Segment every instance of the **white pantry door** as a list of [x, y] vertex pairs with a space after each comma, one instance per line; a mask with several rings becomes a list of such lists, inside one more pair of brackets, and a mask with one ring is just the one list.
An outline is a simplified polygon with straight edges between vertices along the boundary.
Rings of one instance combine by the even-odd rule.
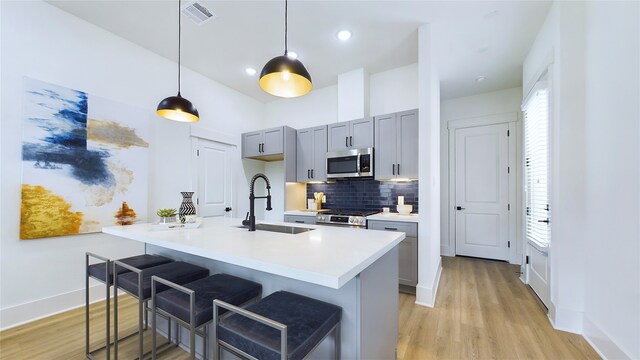
[[198, 216], [205, 217], [210, 217], [231, 216], [233, 186], [232, 182], [233, 174], [233, 168], [232, 157], [235, 153], [235, 147], [230, 145], [202, 139], [196, 139], [197, 189], [196, 195], [198, 210]]
[[509, 256], [508, 242], [509, 226], [509, 195], [508, 172], [509, 161], [508, 123], [455, 129], [455, 156], [456, 244], [456, 255], [460, 255], [502, 260], [508, 260]]

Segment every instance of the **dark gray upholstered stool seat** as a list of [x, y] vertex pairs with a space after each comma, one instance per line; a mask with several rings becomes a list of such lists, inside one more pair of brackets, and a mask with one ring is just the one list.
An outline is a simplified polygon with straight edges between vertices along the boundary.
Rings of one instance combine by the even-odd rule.
[[[296, 360], [305, 358], [334, 328], [336, 332], [336, 358], [339, 358], [339, 331], [342, 309], [338, 306], [300, 295], [280, 290], [247, 307], [244, 314], [228, 306], [217, 301], [213, 303], [235, 313], [220, 320], [217, 325], [214, 352], [217, 356], [218, 345], [237, 353], [237, 350], [251, 356], [262, 360], [275, 359], [285, 359]], [[281, 325], [268, 325], [247, 315], [247, 312], [259, 315]], [[282, 341], [282, 325], [284, 325], [286, 334], [286, 349], [281, 349]]]
[[[213, 300], [218, 299], [237, 306], [241, 306], [249, 302], [260, 298], [262, 290], [261, 284], [249, 280], [226, 274], [216, 274], [181, 286], [177, 286], [158, 276], [153, 277], [152, 282], [156, 283], [156, 292], [161, 284], [168, 285], [173, 288], [160, 293], [152, 292], [154, 335], [156, 331], [155, 312], [157, 311], [177, 319], [190, 330], [190, 344], [191, 356], [195, 359], [195, 335], [198, 328], [203, 327], [201, 334], [204, 340], [203, 358], [206, 358], [208, 337], [206, 325], [213, 320]], [[153, 357], [155, 359], [155, 337]], [[227, 311], [221, 309], [220, 313]]]
[[[113, 261], [107, 258], [88, 252], [85, 255], [86, 264], [85, 273], [86, 277], [85, 286], [85, 323], [86, 321], [85, 341], [86, 357], [92, 359], [93, 357], [92, 352], [89, 348], [90, 339], [89, 310], [89, 278], [93, 278], [105, 284], [105, 288], [106, 294], [105, 298], [106, 308], [106, 314], [105, 319], [106, 323], [105, 346], [106, 357], [109, 358], [110, 354], [110, 288], [113, 283]], [[136, 256], [120, 259], [121, 262], [140, 269], [151, 267], [171, 262], [174, 260], [162, 256], [156, 255], [144, 254]], [[103, 262], [89, 265], [89, 258], [99, 259]], [[131, 271], [122, 267], [118, 269], [122, 273]]]
[[[126, 264], [134, 267], [138, 269], [143, 269], [173, 262], [173, 260], [159, 255], [145, 254], [126, 258], [118, 260]], [[107, 283], [107, 275], [104, 263], [99, 263], [95, 264], [89, 265], [88, 270], [89, 276], [103, 282]], [[108, 284], [113, 284], [113, 267], [109, 267]], [[131, 270], [119, 266], [118, 271], [119, 276], [120, 275]]]
[[[151, 276], [160, 276], [180, 285], [194, 281], [205, 277], [209, 275], [209, 270], [205, 268], [180, 261], [173, 262], [144, 269], [137, 269], [119, 261], [114, 261], [114, 284], [117, 288], [125, 291], [138, 299], [139, 319], [138, 325], [139, 335], [139, 359], [142, 359], [144, 354], [143, 347], [143, 324], [144, 304], [151, 296]], [[118, 314], [117, 297], [115, 297], [114, 304], [114, 318], [115, 338], [114, 345], [115, 359], [117, 360], [118, 352], [118, 338], [117, 334], [118, 318]], [[119, 267], [127, 268], [131, 271], [121, 274], [119, 273]], [[157, 291], [163, 291], [169, 288], [163, 284]]]

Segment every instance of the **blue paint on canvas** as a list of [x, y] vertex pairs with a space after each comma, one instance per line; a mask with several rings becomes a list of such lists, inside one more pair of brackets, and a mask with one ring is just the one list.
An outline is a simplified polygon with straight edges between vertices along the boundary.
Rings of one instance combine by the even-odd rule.
[[28, 121], [42, 130], [39, 137], [23, 144], [23, 161], [32, 161], [34, 167], [44, 169], [61, 169], [63, 164], [70, 166], [72, 176], [84, 184], [112, 187], [116, 184], [113, 174], [109, 171], [106, 161], [111, 155], [107, 150], [88, 150], [87, 145], [87, 129], [88, 95], [83, 92], [59, 87], [54, 85], [38, 82], [40, 88], [27, 91], [32, 108], [31, 114], [36, 116], [29, 117]]

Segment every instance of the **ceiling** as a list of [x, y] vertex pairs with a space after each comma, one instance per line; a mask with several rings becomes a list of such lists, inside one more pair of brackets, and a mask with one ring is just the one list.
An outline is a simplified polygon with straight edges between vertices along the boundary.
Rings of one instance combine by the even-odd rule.
[[[441, 82], [441, 97], [445, 99], [521, 86], [523, 60], [545, 18], [551, 3], [546, 1], [289, 1], [289, 51], [296, 51], [312, 76], [315, 89], [336, 84], [338, 74], [363, 67], [371, 74], [418, 62], [418, 26], [428, 22], [432, 26]], [[262, 102], [278, 99], [263, 92], [258, 85], [258, 75], [248, 76], [243, 69], [251, 66], [259, 71], [268, 60], [283, 53], [283, 1], [201, 1], [217, 18], [198, 26], [183, 16], [182, 62], [184, 66]], [[177, 61], [177, 1], [69, 1], [49, 0], [51, 4], [171, 60]], [[348, 42], [340, 42], [335, 35], [341, 29], [350, 29], [354, 35]], [[487, 78], [482, 82], [474, 81], [479, 75]]]

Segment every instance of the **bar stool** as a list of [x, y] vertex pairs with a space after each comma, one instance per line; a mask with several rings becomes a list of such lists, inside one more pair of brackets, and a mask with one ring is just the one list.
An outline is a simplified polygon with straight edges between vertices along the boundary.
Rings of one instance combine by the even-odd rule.
[[[156, 359], [156, 333], [157, 327], [156, 312], [172, 317], [180, 325], [187, 327], [190, 332], [190, 348], [191, 358], [195, 360], [195, 339], [197, 334], [203, 336], [203, 358], [207, 359], [207, 347], [208, 337], [207, 326], [213, 319], [213, 300], [218, 299], [237, 306], [242, 306], [260, 299], [262, 288], [261, 284], [227, 274], [216, 274], [181, 286], [158, 276], [152, 276], [152, 308], [153, 336], [152, 359]], [[157, 284], [163, 284], [172, 288], [160, 293], [156, 293]], [[227, 311], [221, 308], [221, 313]]]
[[[86, 326], [85, 333], [85, 354], [87, 358], [94, 359], [93, 352], [103, 348], [96, 349], [92, 351], [89, 349], [90, 343], [90, 325], [89, 304], [90, 300], [89, 283], [89, 279], [92, 278], [105, 284], [105, 291], [106, 295], [105, 302], [106, 313], [105, 318], [106, 325], [105, 346], [106, 358], [110, 359], [110, 288], [113, 284], [113, 261], [105, 257], [89, 252], [85, 252], [85, 322]], [[144, 254], [136, 256], [120, 259], [124, 263], [134, 267], [142, 269], [172, 262], [173, 260], [162, 256], [156, 255]], [[90, 258], [98, 259], [103, 262], [89, 265]], [[121, 273], [128, 272], [126, 268], [119, 268]]]
[[[114, 285], [115, 289], [121, 289], [134, 297], [138, 299], [139, 359], [143, 359], [144, 354], [143, 343], [143, 315], [146, 302], [151, 299], [151, 277], [157, 275], [169, 280], [178, 284], [185, 284], [205, 277], [209, 275], [208, 269], [180, 261], [165, 264], [144, 269], [138, 269], [119, 261], [114, 261]], [[118, 303], [116, 297], [114, 303], [114, 360], [118, 358]], [[120, 275], [118, 271], [119, 266], [130, 270], [131, 271]], [[159, 292], [169, 288], [165, 285], [160, 285], [157, 290]]]
[[[338, 306], [300, 295], [284, 291], [278, 291], [243, 309], [219, 300], [214, 300], [214, 329], [214, 360], [218, 360], [220, 356], [220, 347], [230, 351], [237, 356], [248, 359], [258, 359], [265, 360], [269, 359], [296, 360], [305, 358], [333, 331], [335, 338], [335, 359], [340, 359], [340, 324], [342, 309]], [[218, 318], [218, 306], [234, 313], [222, 319]]]

